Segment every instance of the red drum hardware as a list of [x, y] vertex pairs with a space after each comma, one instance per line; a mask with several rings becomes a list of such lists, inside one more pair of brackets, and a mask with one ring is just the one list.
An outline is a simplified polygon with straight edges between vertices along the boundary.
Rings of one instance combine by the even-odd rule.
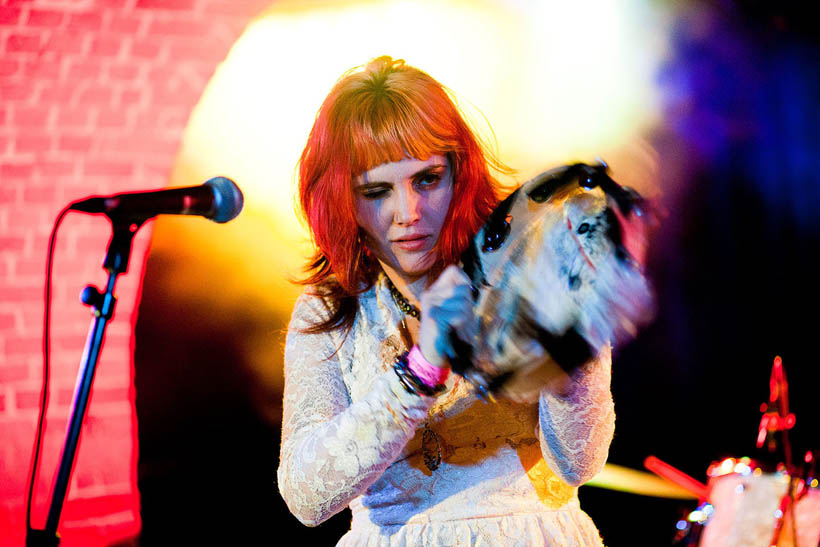
[[795, 425], [795, 416], [788, 410], [788, 385], [780, 357], [776, 357], [772, 368], [769, 401], [761, 406], [762, 415], [757, 442], [757, 448], [766, 447], [771, 454], [778, 448], [782, 450], [783, 461], [774, 466], [766, 466], [749, 458], [728, 458], [711, 464], [707, 471], [708, 481], [705, 485], [652, 456], [647, 458], [645, 465], [649, 470], [687, 490], [699, 498], [699, 506], [677, 525], [679, 532], [676, 538], [678, 545], [705, 547], [817, 547], [820, 542], [820, 490], [815, 465], [816, 453], [808, 451], [797, 466], [792, 460], [792, 449], [787, 432]]
[[699, 545], [703, 547], [732, 546], [807, 546], [816, 547], [820, 538], [820, 491], [817, 479], [812, 477], [805, 479], [790, 475], [783, 466], [775, 472], [765, 472], [761, 466], [748, 458], [728, 458], [710, 465], [708, 472], [709, 504], [712, 508], [710, 515], [703, 515], [705, 524]]

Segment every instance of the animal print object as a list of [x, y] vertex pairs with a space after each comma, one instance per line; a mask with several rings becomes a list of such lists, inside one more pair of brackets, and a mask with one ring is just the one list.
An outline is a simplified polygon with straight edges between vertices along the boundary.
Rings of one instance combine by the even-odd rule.
[[520, 401], [535, 401], [546, 380], [560, 392], [573, 371], [594, 357], [606, 343], [618, 344], [632, 338], [653, 316], [655, 298], [643, 270], [647, 226], [651, 212], [645, 200], [631, 189], [619, 185], [608, 176], [606, 165], [576, 164], [547, 171], [522, 185], [498, 206], [462, 258], [463, 267], [473, 283], [477, 326], [475, 339], [467, 342], [451, 336], [456, 352], [450, 366], [473, 383], [481, 395], [498, 393]]

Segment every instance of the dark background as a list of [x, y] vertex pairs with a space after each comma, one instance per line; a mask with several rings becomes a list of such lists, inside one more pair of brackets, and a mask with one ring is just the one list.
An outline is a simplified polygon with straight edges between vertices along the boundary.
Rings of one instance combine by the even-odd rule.
[[[666, 98], [663, 123], [648, 137], [659, 157], [667, 216], [653, 238], [648, 268], [658, 293], [658, 318], [635, 342], [617, 350], [612, 384], [618, 424], [609, 457], [611, 462], [641, 470], [645, 456], [654, 455], [705, 482], [708, 464], [725, 456], [759, 456], [754, 446], [773, 358], [781, 355], [789, 380], [791, 408], [798, 418], [791, 437], [798, 457], [807, 449], [818, 449], [818, 375], [816, 359], [818, 297], [816, 261], [820, 240], [820, 47], [808, 13], [794, 3], [708, 2], [676, 22], [669, 59], [657, 77]], [[226, 313], [169, 294], [163, 280], [180, 266], [173, 256], [153, 253], [148, 260], [137, 328], [136, 373], [140, 449], [139, 484], [142, 497], [143, 545], [173, 544], [183, 538], [201, 542], [225, 539], [272, 543], [293, 532], [313, 544], [332, 544], [350, 526], [347, 512], [312, 530], [305, 529], [288, 513], [275, 487], [282, 394], [258, 385], [240, 345], [243, 336], [262, 318], [275, 334], [289, 319], [274, 312]], [[579, 497], [609, 546], [670, 544], [680, 512], [693, 509], [695, 504], [583, 486]]]

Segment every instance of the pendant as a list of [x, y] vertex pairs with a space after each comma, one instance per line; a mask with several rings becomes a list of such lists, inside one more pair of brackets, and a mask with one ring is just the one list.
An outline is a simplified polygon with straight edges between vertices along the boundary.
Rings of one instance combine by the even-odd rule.
[[439, 437], [429, 426], [429, 422], [425, 422], [424, 428], [422, 434], [422, 453], [424, 464], [431, 472], [436, 470], [440, 466], [441, 460], [441, 447]]

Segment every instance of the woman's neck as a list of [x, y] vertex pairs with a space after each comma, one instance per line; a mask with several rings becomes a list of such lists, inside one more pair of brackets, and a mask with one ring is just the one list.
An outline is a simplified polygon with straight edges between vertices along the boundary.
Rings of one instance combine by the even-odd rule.
[[427, 286], [427, 274], [419, 276], [407, 276], [400, 273], [386, 264], [380, 261], [384, 271], [398, 291], [413, 305], [420, 310], [420, 298]]

